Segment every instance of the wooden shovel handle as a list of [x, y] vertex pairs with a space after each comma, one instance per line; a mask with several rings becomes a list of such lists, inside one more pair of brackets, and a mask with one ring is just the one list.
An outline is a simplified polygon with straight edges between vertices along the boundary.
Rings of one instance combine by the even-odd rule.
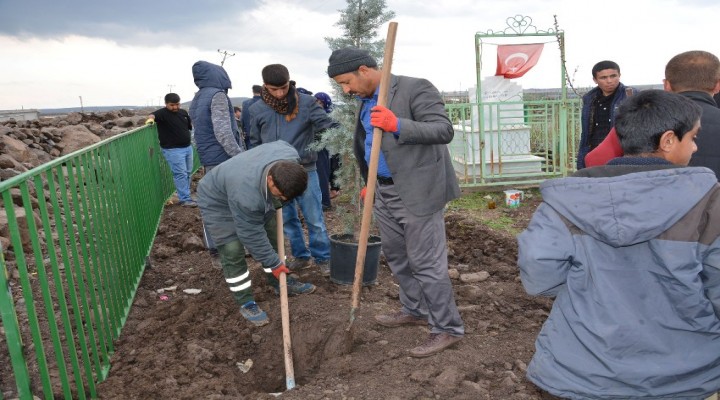
[[[352, 296], [351, 325], [355, 317], [355, 312], [359, 307], [360, 296], [367, 248], [377, 175], [379, 157], [383, 131], [378, 128], [374, 128], [367, 180], [366, 192], [364, 203], [358, 247]], [[391, 22], [388, 28], [388, 32], [385, 46], [382, 70], [379, 92], [377, 105], [386, 106], [391, 80], [391, 70], [394, 47], [397, 30], [398, 22]]]
[[[295, 387], [294, 371], [292, 349], [290, 330], [288, 299], [287, 278], [285, 273], [281, 273], [279, 277], [279, 281], [281, 308], [281, 313], [283, 340], [283, 349], [286, 377], [286, 387], [288, 391]], [[285, 263], [284, 235], [283, 224], [282, 207], [276, 211], [277, 229], [277, 240], [278, 254], [282, 263]]]

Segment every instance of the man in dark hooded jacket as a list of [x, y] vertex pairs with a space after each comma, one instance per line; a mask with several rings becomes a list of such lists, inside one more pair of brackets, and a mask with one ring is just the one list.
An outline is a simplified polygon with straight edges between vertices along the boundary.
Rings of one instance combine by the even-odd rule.
[[[190, 106], [189, 113], [194, 123], [194, 139], [201, 164], [207, 173], [218, 165], [245, 150], [244, 144], [240, 139], [241, 135], [235, 120], [234, 109], [227, 92], [232, 86], [231, 82], [227, 73], [222, 67], [205, 61], [198, 61], [191, 67], [194, 81], [199, 90], [195, 95]], [[215, 258], [218, 254], [212, 239], [204, 225], [204, 234], [206, 246]]]
[[199, 90], [195, 95], [190, 106], [189, 112], [194, 124], [194, 137], [201, 164], [205, 167], [206, 172], [244, 150], [244, 146], [240, 139], [240, 133], [234, 118], [234, 110], [227, 92], [232, 86], [231, 82], [227, 73], [222, 67], [205, 61], [198, 61], [193, 65], [192, 70], [194, 81]]

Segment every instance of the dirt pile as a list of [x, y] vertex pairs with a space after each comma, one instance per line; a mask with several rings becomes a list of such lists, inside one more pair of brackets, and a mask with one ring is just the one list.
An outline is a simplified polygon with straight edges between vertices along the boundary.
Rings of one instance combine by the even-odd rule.
[[[196, 209], [167, 206], [152, 253], [153, 265], [144, 275], [126, 325], [117, 344], [109, 378], [98, 386], [100, 397], [106, 399], [147, 399], [151, 398], [204, 399], [253, 399], [276, 398], [268, 393], [284, 392], [281, 399], [547, 399], [524, 377], [526, 366], [534, 351], [534, 340], [551, 307], [551, 300], [527, 296], [521, 286], [516, 265], [517, 249], [514, 237], [496, 232], [459, 211], [450, 211], [446, 218], [450, 265], [457, 302], [466, 325], [467, 336], [454, 347], [432, 357], [421, 359], [409, 357], [407, 350], [422, 342], [429, 332], [425, 327], [384, 328], [373, 323], [373, 314], [398, 310], [398, 288], [385, 264], [381, 266], [376, 285], [364, 288], [351, 352], [345, 355], [336, 348], [336, 340], [349, 321], [351, 287], [332, 283], [313, 266], [299, 273], [298, 277], [319, 286], [315, 294], [290, 298], [290, 314], [297, 388], [286, 393], [279, 300], [268, 286], [256, 263], [250, 261], [257, 302], [269, 315], [272, 323], [261, 328], [253, 328], [243, 320], [227, 289], [220, 270], [214, 267], [205, 251], [189, 252], [180, 249], [185, 235], [201, 235], [200, 215]], [[540, 200], [536, 198], [513, 210], [499, 209], [524, 225]], [[325, 218], [332, 234], [339, 224], [336, 213], [328, 211]], [[183, 289], [201, 289], [199, 294], [185, 294]]]

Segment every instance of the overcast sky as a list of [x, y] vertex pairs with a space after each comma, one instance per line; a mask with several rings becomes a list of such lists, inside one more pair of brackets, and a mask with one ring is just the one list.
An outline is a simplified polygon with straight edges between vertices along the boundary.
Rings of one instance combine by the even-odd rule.
[[[291, 78], [310, 91], [331, 91], [326, 69], [330, 52], [323, 38], [339, 36], [340, 30], [334, 26], [347, 3], [343, 0], [128, 0], [109, 2], [94, 0], [0, 0], [0, 109], [78, 107], [82, 96], [83, 106], [134, 105], [159, 105], [167, 91], [177, 92], [185, 102], [190, 100], [196, 90], [190, 68], [198, 59], [220, 64], [223, 56], [218, 49], [234, 54], [226, 59], [224, 65], [233, 83], [231, 97], [250, 96], [251, 85], [261, 83], [260, 71], [266, 64], [281, 63], [289, 67]], [[720, 41], [715, 34], [720, 12], [719, 0], [607, 0], [603, 1], [563, 0], [526, 0], [504, 1], [462, 0], [387, 0], [388, 8], [396, 13], [398, 29], [392, 73], [428, 78], [442, 91], [466, 90], [476, 84], [475, 33], [504, 30], [508, 18], [518, 15], [530, 16], [537, 30], [552, 30], [554, 14], [565, 34], [567, 67], [577, 87], [592, 86], [591, 68], [598, 60], [609, 59], [619, 63], [624, 84], [660, 84], [666, 61], [679, 52], [698, 49], [720, 54]], [[526, 88], [560, 87], [559, 49], [552, 37], [525, 37], [524, 43], [546, 43], [538, 65], [517, 82]], [[484, 39], [482, 76], [494, 75], [496, 44], [519, 43], [505, 38]], [[388, 28], [382, 27], [380, 35], [384, 38]]]

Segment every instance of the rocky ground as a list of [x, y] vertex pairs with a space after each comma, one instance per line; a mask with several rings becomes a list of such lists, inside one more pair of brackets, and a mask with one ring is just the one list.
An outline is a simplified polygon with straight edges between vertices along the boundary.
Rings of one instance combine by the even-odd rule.
[[11, 119], [0, 123], [0, 180], [4, 180], [58, 157], [88, 146], [107, 138], [143, 125], [148, 113], [153, 110], [133, 110], [124, 109], [101, 113], [71, 113], [67, 115], [54, 117], [45, 117], [31, 121], [18, 121]]
[[[101, 113], [71, 113], [67, 115], [51, 117], [43, 117], [38, 120], [28, 121], [18, 121], [11, 119], [0, 123], [0, 181], [6, 180], [61, 156], [68, 154], [108, 138], [143, 125], [150, 109], [134, 110], [123, 109]], [[7, 216], [4, 208], [0, 206], [0, 245], [4, 249], [11, 248], [9, 237]], [[23, 208], [17, 207], [15, 211], [20, 224], [24, 226], [26, 217]], [[16, 204], [20, 204], [20, 191], [14, 188], [11, 193]]]
[[[443, 353], [424, 359], [409, 358], [407, 350], [419, 344], [429, 334], [426, 327], [384, 328], [373, 323], [373, 314], [398, 310], [398, 288], [386, 265], [381, 265], [376, 285], [363, 288], [360, 311], [351, 336], [347, 336], [352, 287], [332, 283], [313, 266], [296, 274], [299, 279], [314, 283], [318, 288], [314, 294], [289, 298], [290, 319], [296, 389], [286, 391], [281, 319], [279, 300], [266, 284], [257, 264], [251, 261], [256, 298], [261, 307], [268, 312], [272, 323], [260, 328], [252, 327], [242, 318], [226, 287], [220, 270], [213, 266], [206, 252], [182, 250], [182, 245], [189, 237], [202, 235], [198, 210], [171, 205], [166, 208], [152, 253], [153, 266], [143, 277], [127, 323], [117, 344], [109, 378], [99, 385], [99, 396], [104, 399], [253, 399], [274, 398], [273, 392], [289, 399], [548, 399], [524, 378], [526, 366], [534, 351], [534, 340], [551, 307], [551, 300], [527, 296], [520, 284], [516, 267], [517, 245], [512, 235], [491, 229], [466, 212], [452, 209], [446, 216], [450, 266], [457, 302], [468, 331], [463, 341]], [[536, 195], [516, 209], [508, 209], [501, 205], [493, 211], [497, 218], [512, 218], [517, 229], [524, 228], [540, 199]], [[329, 229], [337, 232], [341, 209], [326, 213]], [[183, 289], [201, 289], [199, 294], [185, 294]], [[342, 347], [348, 338], [353, 347], [347, 352]]]

